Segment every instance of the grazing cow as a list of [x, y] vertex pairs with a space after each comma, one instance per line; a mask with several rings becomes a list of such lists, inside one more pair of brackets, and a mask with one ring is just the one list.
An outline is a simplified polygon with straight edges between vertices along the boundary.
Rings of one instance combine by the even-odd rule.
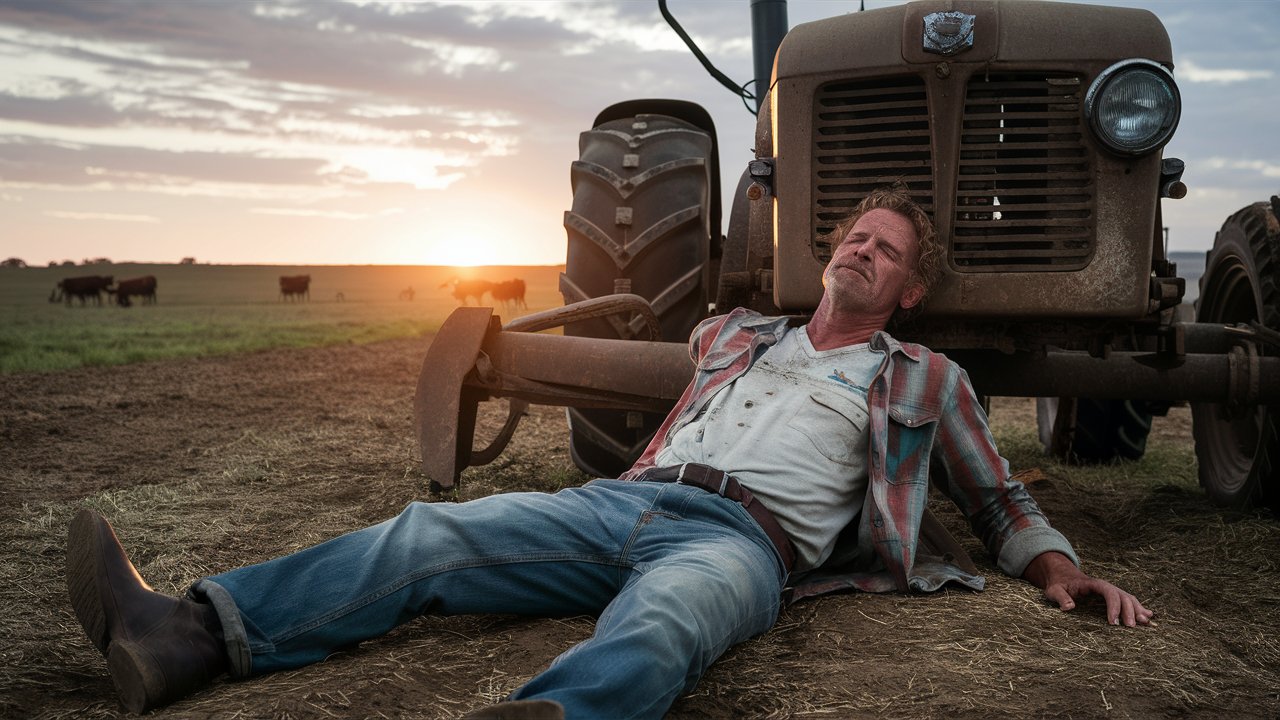
[[285, 300], [298, 299], [305, 299], [309, 301], [309, 291], [310, 275], [301, 275], [299, 276], [279, 276], [281, 298]]
[[56, 295], [51, 297], [51, 301], [61, 298], [69, 306], [73, 297], [78, 298], [83, 306], [88, 299], [92, 299], [97, 305], [101, 305], [101, 293], [107, 290], [114, 280], [113, 276], [99, 276], [95, 275], [65, 278], [57, 283], [55, 291]]
[[127, 307], [132, 306], [131, 297], [141, 297], [144, 304], [156, 304], [157, 279], [151, 275], [119, 281], [114, 289], [108, 289], [109, 294], [114, 292], [118, 306]]
[[479, 306], [485, 293], [491, 292], [494, 284], [488, 281], [476, 279], [464, 280], [455, 277], [439, 287], [444, 288], [452, 286], [452, 295], [462, 304], [466, 306], [468, 297], [475, 297]]
[[399, 293], [399, 299], [409, 301], [413, 301], [416, 293], [411, 285], [404, 290]]
[[526, 285], [522, 279], [517, 278], [494, 284], [491, 291], [494, 300], [501, 303], [504, 307], [512, 310], [513, 312], [519, 308], [527, 308], [525, 297]]

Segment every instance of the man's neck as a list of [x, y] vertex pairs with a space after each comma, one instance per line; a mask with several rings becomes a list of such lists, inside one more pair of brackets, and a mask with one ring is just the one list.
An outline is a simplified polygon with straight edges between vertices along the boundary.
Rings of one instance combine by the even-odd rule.
[[849, 317], [848, 314], [837, 317], [823, 300], [805, 329], [810, 341], [816, 350], [827, 350], [869, 342], [872, 336], [885, 328], [887, 318], [864, 316]]

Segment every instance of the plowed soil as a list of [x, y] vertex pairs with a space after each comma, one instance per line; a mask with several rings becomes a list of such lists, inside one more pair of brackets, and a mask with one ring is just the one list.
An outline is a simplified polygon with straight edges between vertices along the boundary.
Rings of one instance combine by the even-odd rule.
[[[1033, 470], [1031, 490], [1051, 518], [1076, 544], [1088, 571], [1124, 585], [1157, 611], [1157, 627], [1130, 629], [1107, 626], [1096, 604], [1062, 614], [1026, 582], [1003, 577], [944, 500], [935, 508], [971, 552], [989, 581], [983, 593], [949, 590], [929, 596], [847, 594], [790, 606], [773, 632], [731, 650], [669, 715], [674, 718], [1280, 717], [1280, 524], [1270, 513], [1215, 510], [1196, 485], [1187, 408], [1158, 419], [1144, 462], [1100, 468], [1074, 468], [1040, 456], [1030, 400], [996, 400], [992, 414], [996, 435], [1014, 470]], [[111, 519], [142, 574], [156, 589], [177, 594], [198, 577], [279, 555], [394, 515], [413, 499], [431, 499], [419, 466], [411, 407], [426, 338], [0, 378], [0, 717], [115, 717], [121, 715], [103, 660], [83, 635], [66, 599], [63, 565], [67, 522], [79, 507], [97, 508]], [[153, 714], [157, 717], [299, 718], [452, 717], [503, 697], [592, 630], [592, 619], [421, 618], [309, 668], [238, 682], [227, 681]], [[493, 465], [466, 471], [459, 499], [512, 490], [549, 490], [586, 481], [568, 459], [566, 426], [560, 408], [532, 408], [508, 450]], [[483, 411], [482, 432], [492, 432], [503, 416], [498, 404]]]

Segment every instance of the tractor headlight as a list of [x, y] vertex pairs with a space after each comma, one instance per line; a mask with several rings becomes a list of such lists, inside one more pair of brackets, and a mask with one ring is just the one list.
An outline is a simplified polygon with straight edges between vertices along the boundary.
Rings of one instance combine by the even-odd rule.
[[1150, 60], [1124, 60], [1107, 68], [1094, 80], [1087, 93], [1085, 104], [1086, 114], [1093, 132], [1113, 151], [1126, 155], [1140, 155], [1161, 147], [1171, 138], [1180, 117], [1180, 94], [1171, 74], [1162, 66]]

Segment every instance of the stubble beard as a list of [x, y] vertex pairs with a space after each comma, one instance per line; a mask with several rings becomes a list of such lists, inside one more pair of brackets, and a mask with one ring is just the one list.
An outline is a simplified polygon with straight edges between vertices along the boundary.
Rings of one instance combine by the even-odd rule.
[[844, 312], [862, 313], [872, 310], [876, 302], [875, 291], [870, 279], [865, 275], [852, 267], [845, 266], [837, 269], [846, 269], [857, 278], [830, 278], [827, 283], [826, 292], [830, 296], [832, 309]]

